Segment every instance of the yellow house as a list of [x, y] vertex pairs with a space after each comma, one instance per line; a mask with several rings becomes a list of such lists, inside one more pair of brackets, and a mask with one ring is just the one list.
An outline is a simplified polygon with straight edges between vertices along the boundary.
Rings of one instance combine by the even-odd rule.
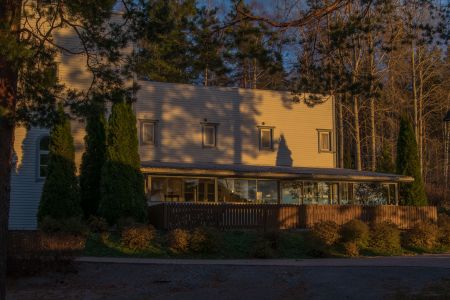
[[[145, 176], [147, 201], [149, 205], [162, 202], [225, 202], [287, 204], [397, 204], [397, 183], [413, 181], [410, 177], [336, 168], [336, 135], [335, 104], [332, 96], [312, 95], [322, 99], [321, 103], [313, 106], [308, 105], [309, 94], [294, 95], [289, 92], [223, 87], [207, 87], [184, 84], [163, 83], [139, 80], [140, 88], [136, 95], [137, 100], [134, 104], [140, 147], [141, 169]], [[35, 229], [37, 225], [36, 216], [47, 165], [48, 151], [48, 129], [17, 127], [14, 146], [15, 156], [11, 187], [10, 229]], [[80, 90], [87, 89], [91, 81], [91, 76], [85, 65], [85, 57], [81, 55], [71, 55], [61, 52], [57, 59], [59, 80], [68, 87]], [[82, 121], [72, 121], [72, 129], [76, 150], [76, 162], [79, 167], [84, 147], [84, 125]], [[57, 31], [54, 37], [57, 42], [74, 50], [81, 46], [73, 33], [67, 27]]]

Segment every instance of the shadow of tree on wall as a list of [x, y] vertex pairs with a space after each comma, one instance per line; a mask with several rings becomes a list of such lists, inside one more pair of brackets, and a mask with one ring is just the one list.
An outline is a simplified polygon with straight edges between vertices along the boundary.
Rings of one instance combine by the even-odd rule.
[[287, 144], [284, 134], [281, 134], [280, 137], [278, 144], [277, 154], [276, 159], [276, 166], [287, 166], [292, 167], [293, 165], [292, 153]]

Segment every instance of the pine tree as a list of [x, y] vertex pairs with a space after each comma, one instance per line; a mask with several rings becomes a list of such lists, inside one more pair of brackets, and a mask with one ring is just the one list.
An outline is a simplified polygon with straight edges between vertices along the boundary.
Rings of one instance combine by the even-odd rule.
[[[277, 33], [261, 22], [257, 22], [244, 19], [227, 28], [226, 33], [226, 40], [225, 44], [229, 50], [224, 56], [228, 65], [232, 66], [233, 70], [231, 76], [231, 84], [244, 88], [273, 89], [281, 89], [285, 88], [285, 76], [280, 48], [282, 43]], [[228, 14], [226, 23], [232, 23], [240, 17], [237, 9], [249, 13], [250, 7], [242, 2], [235, 0], [233, 4], [234, 9]]]
[[50, 217], [54, 219], [62, 221], [68, 218], [81, 216], [81, 212], [78, 181], [76, 174], [76, 169], [74, 160], [75, 156], [75, 150], [72, 137], [69, 118], [66, 116], [61, 106], [59, 107], [59, 119], [53, 127], [50, 136], [49, 152], [48, 173], [44, 185], [38, 212], [38, 221], [40, 222], [46, 217]]
[[137, 72], [142, 76], [154, 81], [188, 83], [192, 82], [196, 75], [193, 71], [192, 65], [194, 61], [192, 51], [192, 40], [189, 34], [193, 28], [193, 22], [196, 12], [195, 0], [185, 0], [181, 1], [171, 0], [150, 0], [145, 3], [144, 12], [140, 17], [138, 24], [139, 28], [137, 29], [140, 49], [137, 55]]
[[400, 129], [397, 144], [397, 174], [412, 176], [414, 178], [414, 182], [409, 184], [402, 184], [400, 188], [400, 198], [402, 204], [407, 205], [427, 205], [427, 199], [422, 178], [420, 171], [420, 166], [417, 145], [414, 133], [414, 130], [410, 121], [404, 115], [400, 122]]
[[226, 84], [229, 80], [227, 75], [230, 70], [226, 67], [223, 55], [225, 50], [224, 40], [217, 14], [217, 9], [212, 9], [210, 10], [203, 7], [197, 10], [197, 13], [194, 22], [195, 26], [192, 33], [193, 46], [192, 50], [194, 57], [194, 69], [196, 74], [202, 82], [204, 86], [208, 86], [213, 85], [218, 86]]
[[386, 173], [390, 173], [392, 174], [396, 172], [396, 168], [392, 155], [392, 150], [389, 144], [385, 142], [382, 149], [381, 154], [377, 160], [377, 171], [379, 172]]
[[86, 147], [82, 159], [80, 171], [81, 204], [85, 218], [92, 215], [96, 215], [98, 211], [98, 206], [100, 201], [101, 195], [100, 191], [101, 173], [105, 160], [106, 150], [106, 124], [104, 106], [102, 99], [97, 99], [100, 101], [94, 101], [91, 106], [91, 110], [86, 119], [86, 130], [85, 143]]
[[144, 187], [143, 177], [140, 171], [140, 160], [138, 150], [138, 141], [136, 125], [136, 119], [130, 104], [123, 102], [118, 102], [113, 105], [111, 114], [108, 123], [106, 161], [102, 169], [101, 190], [101, 199], [99, 207], [99, 214], [103, 217], [111, 224], [116, 223], [119, 218], [125, 218], [130, 217], [138, 221], [142, 221], [146, 218]]

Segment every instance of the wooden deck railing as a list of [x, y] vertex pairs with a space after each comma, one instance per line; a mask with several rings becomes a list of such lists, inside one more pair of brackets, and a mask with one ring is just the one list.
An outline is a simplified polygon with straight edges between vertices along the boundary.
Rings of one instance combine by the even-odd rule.
[[200, 226], [210, 226], [222, 229], [292, 229], [297, 228], [306, 229], [321, 221], [333, 221], [339, 224], [343, 224], [353, 219], [359, 219], [367, 223], [377, 223], [388, 220], [403, 229], [410, 229], [415, 223], [426, 221], [437, 222], [437, 207], [429, 206], [416, 207], [412, 206], [389, 206], [335, 205], [299, 205], [277, 204], [245, 204], [211, 203], [161, 203], [149, 207], [149, 220], [157, 228], [170, 230], [176, 228], [192, 228]]

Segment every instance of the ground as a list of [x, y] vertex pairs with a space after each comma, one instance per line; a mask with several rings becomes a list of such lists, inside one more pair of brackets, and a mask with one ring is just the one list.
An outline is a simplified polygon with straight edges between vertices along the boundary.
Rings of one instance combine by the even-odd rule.
[[343, 259], [275, 260], [224, 260], [220, 261], [180, 260], [154, 260], [123, 259], [117, 260], [106, 258], [99, 262], [91, 258], [82, 258], [75, 263], [76, 272], [64, 274], [57, 273], [18, 279], [9, 279], [7, 299], [179, 299], [333, 299], [450, 299], [450, 255], [383, 258]]

